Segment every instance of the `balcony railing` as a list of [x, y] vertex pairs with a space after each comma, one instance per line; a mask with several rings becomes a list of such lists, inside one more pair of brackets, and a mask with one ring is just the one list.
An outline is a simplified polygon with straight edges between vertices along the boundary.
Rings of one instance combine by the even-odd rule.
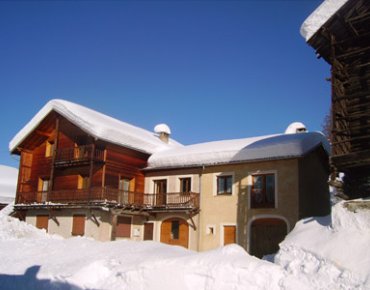
[[106, 203], [120, 207], [131, 207], [150, 210], [153, 209], [199, 209], [199, 193], [190, 192], [160, 193], [162, 194], [122, 191], [117, 189], [94, 187], [89, 190], [82, 189], [70, 190], [56, 190], [49, 192], [38, 192], [18, 193], [18, 197], [17, 204], [41, 204], [45, 203], [66, 204], [77, 204], [79, 205], [97, 203], [101, 204]]
[[97, 148], [96, 147], [94, 151], [93, 145], [85, 145], [83, 146], [67, 148], [62, 148], [58, 149], [56, 153], [55, 164], [61, 166], [65, 165], [78, 164], [91, 161], [92, 158], [95, 161], [104, 161], [104, 150], [102, 150]]

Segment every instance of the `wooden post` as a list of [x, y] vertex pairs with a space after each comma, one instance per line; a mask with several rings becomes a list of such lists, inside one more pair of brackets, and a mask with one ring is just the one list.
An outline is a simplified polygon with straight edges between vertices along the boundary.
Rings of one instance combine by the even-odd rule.
[[93, 168], [95, 152], [95, 141], [93, 141], [91, 153], [90, 160], [90, 166], [89, 177], [88, 194], [88, 199], [90, 202], [91, 198], [91, 192], [92, 184], [93, 172]]
[[52, 155], [51, 168], [49, 185], [48, 190], [48, 195], [46, 200], [48, 201], [49, 199], [50, 194], [53, 189], [54, 182], [55, 164], [56, 154], [58, 149], [59, 133], [59, 125], [60, 121], [58, 117], [57, 116], [56, 121], [55, 130], [54, 143]]

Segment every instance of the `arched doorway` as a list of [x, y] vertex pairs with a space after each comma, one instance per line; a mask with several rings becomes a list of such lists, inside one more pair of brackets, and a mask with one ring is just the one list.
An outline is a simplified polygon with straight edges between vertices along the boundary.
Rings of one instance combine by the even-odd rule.
[[276, 253], [279, 249], [279, 243], [284, 239], [287, 234], [287, 225], [285, 221], [281, 219], [277, 218], [261, 218], [253, 221], [251, 225], [250, 232], [250, 254], [255, 256], [261, 258], [265, 255]]
[[188, 224], [184, 219], [178, 218], [171, 218], [163, 221], [161, 227], [161, 237], [160, 241], [165, 244], [184, 246], [182, 247], [188, 248], [189, 232], [189, 228]]

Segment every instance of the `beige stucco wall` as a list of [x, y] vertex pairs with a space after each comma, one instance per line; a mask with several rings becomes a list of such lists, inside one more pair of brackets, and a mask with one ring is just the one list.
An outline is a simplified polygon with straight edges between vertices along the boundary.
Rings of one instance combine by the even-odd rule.
[[[298, 173], [298, 159], [289, 159], [287, 160], [277, 160], [240, 164], [233, 164], [218, 166], [212, 166], [192, 169], [171, 171], [153, 172], [146, 174], [145, 183], [145, 192], [154, 192], [154, 180], [167, 179], [167, 192], [178, 192], [179, 177], [192, 177], [192, 190], [200, 193], [200, 213], [195, 216], [196, 228], [191, 236], [197, 240], [192, 243], [191, 249], [202, 251], [216, 248], [224, 245], [224, 226], [236, 225], [236, 242], [248, 250], [249, 244], [249, 234], [252, 221], [261, 218], [278, 218], [283, 220], [287, 223], [287, 227], [290, 231], [298, 219], [298, 198], [299, 194]], [[276, 204], [276, 208], [250, 209], [250, 191], [252, 183], [252, 174], [274, 173], [276, 177]], [[232, 195], [217, 195], [217, 185], [216, 181], [218, 175], [233, 175], [233, 186]], [[154, 227], [155, 231], [155, 240], [160, 241], [160, 215], [157, 215]]]
[[[208, 167], [204, 168], [201, 177], [201, 197], [200, 204], [201, 208], [200, 215], [200, 236], [199, 247], [201, 251], [215, 248], [224, 245], [224, 240], [223, 231], [224, 225], [237, 225], [236, 241], [247, 250], [249, 246], [249, 234], [251, 222], [256, 219], [267, 217], [280, 218], [287, 222], [289, 230], [293, 227], [298, 218], [298, 160], [287, 160], [271, 161], [241, 164]], [[267, 209], [250, 209], [250, 191], [252, 183], [251, 175], [257, 173], [274, 173], [276, 176], [276, 207]], [[222, 174], [233, 175], [233, 191], [232, 195], [216, 196], [216, 182], [217, 176]], [[213, 234], [209, 231], [210, 227], [214, 229]]]
[[[50, 212], [50, 215], [48, 211], [37, 210], [39, 211], [28, 211], [26, 217], [26, 222], [36, 226], [36, 215], [49, 214], [49, 218], [48, 229], [48, 233], [53, 234], [57, 234], [62, 236], [66, 238], [72, 237], [71, 233], [72, 231], [73, 215], [80, 214], [86, 215], [85, 226], [85, 237], [90, 237], [100, 241], [109, 241], [111, 238], [111, 220], [110, 213], [105, 211], [98, 210], [74, 209], [75, 210], [67, 209], [63, 209]], [[95, 222], [95, 217], [97, 222]]]

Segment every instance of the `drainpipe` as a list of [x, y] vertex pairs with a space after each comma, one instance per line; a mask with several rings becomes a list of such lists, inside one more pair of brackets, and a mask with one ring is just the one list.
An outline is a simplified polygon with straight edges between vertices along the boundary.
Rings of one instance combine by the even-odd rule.
[[199, 253], [200, 249], [200, 244], [201, 234], [200, 234], [202, 226], [201, 223], [200, 213], [201, 205], [201, 198], [202, 184], [202, 180], [203, 172], [205, 169], [205, 165], [202, 165], [201, 170], [199, 174], [199, 191], [198, 189], [199, 195], [199, 201], [198, 207], [199, 205], [198, 223], [198, 237], [197, 250]]

